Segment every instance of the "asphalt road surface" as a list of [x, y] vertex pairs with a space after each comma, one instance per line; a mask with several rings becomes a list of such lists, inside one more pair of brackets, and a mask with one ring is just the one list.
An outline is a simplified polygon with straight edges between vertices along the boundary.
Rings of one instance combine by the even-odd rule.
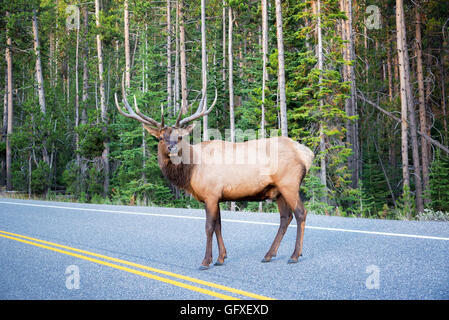
[[[444, 299], [449, 299], [449, 222], [420, 222], [376, 220], [308, 215], [304, 240], [303, 256], [297, 264], [286, 264], [293, 250], [296, 233], [296, 227], [294, 219], [283, 240], [276, 257], [269, 263], [260, 263], [278, 230], [279, 215], [271, 213], [222, 212], [222, 228], [228, 258], [223, 266], [213, 266], [204, 272], [198, 269], [204, 255], [205, 245], [204, 210], [120, 206], [0, 199], [0, 299], [242, 299]], [[214, 238], [214, 262], [218, 252]]]

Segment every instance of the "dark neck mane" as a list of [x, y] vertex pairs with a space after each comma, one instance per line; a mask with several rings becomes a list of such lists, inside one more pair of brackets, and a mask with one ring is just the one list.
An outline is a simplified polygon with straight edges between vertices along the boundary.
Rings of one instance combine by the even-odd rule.
[[[159, 165], [164, 176], [172, 183], [176, 186], [190, 192], [190, 180], [193, 172], [194, 164], [190, 163], [183, 163], [175, 164], [171, 161], [169, 156], [165, 154], [159, 149], [158, 155], [158, 159]], [[193, 151], [189, 144], [188, 148], [183, 148], [183, 150], [189, 150], [191, 155]]]

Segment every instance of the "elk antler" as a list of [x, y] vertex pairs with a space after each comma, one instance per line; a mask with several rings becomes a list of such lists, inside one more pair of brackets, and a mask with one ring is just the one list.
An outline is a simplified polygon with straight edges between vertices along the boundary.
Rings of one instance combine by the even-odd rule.
[[203, 92], [201, 100], [197, 109], [195, 113], [192, 115], [188, 117], [181, 120], [182, 111], [181, 109], [179, 113], [175, 124], [175, 127], [182, 127], [195, 120], [205, 115], [208, 115], [211, 111], [215, 105], [217, 101], [217, 89], [215, 89], [215, 97], [213, 102], [209, 109], [204, 108], [204, 104], [205, 96], [204, 92]]
[[128, 102], [126, 98], [126, 92], [124, 84], [124, 79], [122, 76], [122, 97], [124, 105], [128, 113], [124, 112], [120, 106], [118, 102], [117, 93], [115, 93], [115, 101], [117, 109], [118, 109], [119, 113], [126, 117], [135, 119], [144, 124], [159, 128], [159, 129], [163, 127], [164, 124], [163, 113], [161, 123], [159, 123], [153, 119], [147, 116], [140, 112], [137, 105], [136, 97], [134, 95], [134, 103], [136, 111], [135, 113], [133, 109], [132, 109]]

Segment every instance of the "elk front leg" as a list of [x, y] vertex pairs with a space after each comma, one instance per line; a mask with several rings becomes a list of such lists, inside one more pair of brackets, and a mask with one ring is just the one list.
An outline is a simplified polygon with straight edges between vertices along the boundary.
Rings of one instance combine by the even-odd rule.
[[212, 261], [212, 246], [213, 234], [215, 230], [218, 217], [218, 202], [214, 201], [215, 202], [206, 202], [206, 221], [205, 225], [206, 239], [206, 249], [205, 256], [201, 265], [200, 268], [202, 270], [208, 269]]

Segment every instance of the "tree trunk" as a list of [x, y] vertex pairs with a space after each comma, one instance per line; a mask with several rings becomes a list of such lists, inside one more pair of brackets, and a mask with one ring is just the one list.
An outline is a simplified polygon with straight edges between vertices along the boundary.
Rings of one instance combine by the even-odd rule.
[[[179, 50], [180, 52], [179, 47], [180, 47], [179, 42], [179, 17], [178, 10], [176, 10], [175, 32], [175, 61], [174, 82], [174, 110], [173, 115], [175, 116], [178, 111], [179, 107], [179, 101], [180, 93], [179, 88], [180, 90], [179, 71], [179, 55], [180, 57]], [[177, 9], [178, 7], [178, 2], [177, 0], [176, 7]]]
[[[13, 130], [13, 93], [12, 70], [12, 53], [11, 55], [12, 40], [9, 34], [9, 30], [6, 29], [7, 40], [6, 44], [5, 53], [5, 57], [7, 65], [7, 99], [8, 103], [7, 114], [7, 125], [6, 148], [6, 190], [11, 191], [13, 187], [12, 184], [12, 170], [11, 166], [12, 162], [11, 137]], [[9, 12], [6, 12], [6, 17], [9, 18]]]
[[[98, 69], [99, 85], [100, 99], [101, 121], [103, 124], [103, 132], [106, 133], [106, 128], [108, 120], [107, 117], [106, 100], [105, 95], [104, 72], [103, 60], [102, 45], [101, 35], [97, 34], [96, 38], [97, 42]], [[103, 188], [104, 196], [107, 196], [109, 191], [109, 148], [108, 139], [106, 139], [104, 143], [104, 149], [102, 155], [103, 162], [104, 168], [104, 181]], [[98, 29], [100, 26], [100, 0], [95, 0], [95, 9], [96, 25]]]
[[226, 5], [225, 0], [223, 0], [222, 7], [223, 5], [222, 12], [222, 53], [223, 57], [222, 64], [222, 77], [224, 88], [224, 92], [226, 87], [225, 83], [226, 79]]
[[[407, 116], [407, 112], [410, 117], [410, 128], [412, 140], [412, 152], [415, 170], [416, 192], [416, 197], [417, 211], [422, 212], [422, 204], [421, 181], [419, 173], [419, 163], [417, 168], [416, 163], [417, 146], [415, 146], [416, 132], [416, 128], [412, 124], [414, 116], [414, 108], [411, 106], [413, 102], [412, 99], [409, 73], [409, 63], [406, 40], [403, 4], [403, 0], [396, 0], [396, 15], [397, 43], [399, 68], [401, 99], [401, 128], [402, 146], [401, 150], [402, 154], [403, 178], [403, 183], [404, 191], [410, 188], [410, 180], [408, 166], [408, 144], [407, 135], [408, 131]], [[407, 200], [405, 196], [403, 200]]]
[[184, 0], [179, 0], [178, 5], [179, 24], [180, 40], [180, 48], [181, 80], [181, 100], [182, 98], [181, 105], [182, 113], [185, 114], [187, 113], [188, 104], [187, 99], [187, 82], [186, 59], [185, 33], [184, 16], [183, 12], [184, 8]]
[[391, 55], [390, 41], [387, 42], [390, 42], [386, 44], [387, 54], [387, 69], [388, 85], [389, 91], [388, 89], [389, 95], [388, 93], [389, 99], [389, 101], [392, 102], [393, 100], [394, 89], [393, 84], [392, 58]]
[[[0, 134], [0, 141], [3, 142], [6, 140], [7, 132], [8, 110], [8, 82], [7, 69], [5, 69], [5, 87], [4, 98], [2, 126], [2, 130]], [[0, 185], [6, 185], [6, 161], [4, 161], [2, 156], [0, 160], [1, 166], [0, 179]]]
[[[201, 0], [201, 45], [202, 51], [201, 49], [202, 61], [202, 89], [204, 97], [204, 104], [203, 106], [204, 110], [207, 110], [207, 63], [206, 40], [206, 0]], [[203, 141], [209, 141], [208, 130], [208, 116], [204, 114], [203, 119]]]
[[83, 65], [83, 77], [82, 100], [82, 108], [80, 121], [82, 125], [87, 123], [87, 111], [88, 89], [89, 85], [88, 80], [89, 80], [88, 75], [89, 44], [88, 37], [88, 12], [87, 5], [85, 5], [82, 12], [83, 14], [83, 18], [84, 46], [82, 55]]
[[[232, 35], [233, 31], [233, 24], [234, 22], [232, 9], [229, 5], [228, 10], [228, 65], [229, 69], [228, 73], [229, 83], [229, 102], [230, 124], [230, 132], [231, 142], [235, 142], [235, 131], [234, 108], [234, 98], [233, 75], [233, 39]], [[235, 211], [235, 202], [231, 202], [231, 211]]]
[[167, 110], [170, 111], [172, 107], [172, 79], [171, 74], [172, 76], [171, 51], [171, 5], [170, 0], [167, 0]]
[[[32, 23], [33, 35], [33, 40], [34, 52], [36, 60], [35, 65], [35, 72], [39, 102], [40, 109], [43, 116], [45, 116], [46, 112], [46, 108], [44, 86], [44, 82], [43, 78], [41, 61], [40, 48], [39, 33], [37, 17], [36, 11], [37, 10], [33, 9]], [[46, 147], [46, 140], [42, 141], [43, 151], [43, 160], [49, 165], [49, 158], [48, 153]]]
[[[325, 191], [325, 195], [321, 201], [327, 203], [327, 185], [326, 150], [325, 145], [324, 126], [322, 121], [320, 121], [319, 128], [320, 143], [319, 147], [320, 153], [320, 182], [323, 187]], [[323, 63], [322, 33], [321, 18], [321, 9], [320, 0], [316, 1], [317, 21], [317, 34], [318, 42], [317, 49], [319, 76], [319, 85], [321, 90], [322, 81]], [[320, 98], [319, 104], [320, 106], [320, 111], [322, 112], [324, 104], [323, 98]]]
[[449, 136], [447, 121], [446, 99], [445, 86], [446, 81], [445, 79], [444, 58], [444, 52], [443, 48], [440, 52], [439, 67], [440, 76], [441, 92], [441, 105], [443, 116], [443, 126], [445, 133], [444, 132], [445, 141], [446, 145], [448, 142], [448, 134]]
[[130, 79], [131, 61], [130, 51], [129, 30], [129, 15], [128, 4], [128, 0], [124, 0], [124, 38], [125, 60], [125, 84], [126, 88], [130, 88]]
[[[418, 7], [415, 8], [416, 26], [416, 50], [417, 64], [416, 62], [417, 72], [418, 91], [419, 99], [419, 107], [420, 127], [422, 132], [426, 132], [427, 128], [427, 119], [425, 99], [424, 77], [423, 74], [422, 46], [421, 31], [421, 22], [422, 24], [421, 14], [419, 11]], [[423, 186], [424, 190], [428, 190], [429, 186], [429, 173], [428, 144], [424, 137], [421, 136], [421, 152], [422, 166]], [[427, 203], [431, 200], [426, 198], [424, 201]]]
[[268, 57], [267, 58], [268, 52], [268, 27], [267, 0], [261, 0], [262, 12], [262, 59], [263, 63], [262, 82], [262, 93], [261, 116], [261, 130], [262, 138], [266, 137], [265, 136], [265, 99], [266, 81], [268, 81], [267, 61]]
[[278, 51], [278, 80], [279, 96], [279, 100], [281, 131], [282, 136], [288, 136], [287, 116], [286, 101], [285, 75], [284, 54], [283, 32], [282, 11], [281, 0], [275, 0], [276, 12], [277, 41]]
[[424, 211], [422, 187], [422, 183], [418, 141], [417, 134], [417, 128], [413, 95], [410, 79], [410, 63], [408, 52], [406, 38], [407, 40], [406, 33], [405, 20], [403, 8], [403, 3], [401, 6], [401, 20], [400, 18], [401, 26], [401, 34], [403, 38], [401, 42], [403, 46], [403, 51], [405, 78], [405, 86], [408, 106], [410, 131], [412, 152], [412, 157], [414, 169], [415, 195], [417, 214]]
[[403, 37], [402, 32], [401, 23], [402, 15], [401, 13], [403, 9], [402, 6], [402, 0], [396, 0], [396, 26], [397, 40], [398, 62], [399, 68], [400, 86], [401, 108], [401, 144], [402, 166], [403, 189], [410, 187], [410, 182], [408, 166], [408, 128], [407, 115], [408, 111], [407, 106], [407, 96], [405, 87], [406, 85], [405, 70]]
[[79, 98], [79, 76], [78, 72], [79, 60], [79, 25], [76, 31], [76, 42], [75, 65], [75, 140], [76, 160], [77, 176], [76, 193], [79, 194], [80, 178], [80, 174], [79, 170], [80, 166], [80, 156], [79, 152], [80, 146], [80, 141], [78, 131], [80, 121]]
[[36, 67], [35, 71], [36, 73], [36, 78], [38, 89], [39, 103], [41, 111], [44, 115], [46, 112], [45, 95], [44, 90], [43, 77], [41, 64], [40, 45], [38, 31], [38, 23], [37, 18], [36, 11], [37, 10], [33, 9], [33, 13], [32, 22], [34, 51], [36, 59], [35, 65]]
[[[348, 142], [349, 142], [352, 153], [348, 158], [348, 168], [350, 169], [352, 176], [352, 183], [351, 184], [353, 188], [358, 188], [359, 168], [359, 161], [360, 163], [359, 154], [357, 120], [348, 120], [346, 124]], [[351, 61], [355, 58], [352, 24], [352, 3], [348, 0], [341, 0], [340, 3], [341, 10], [347, 14], [347, 20], [343, 20], [341, 28], [343, 40], [347, 41], [346, 45], [343, 49], [343, 58], [347, 61]], [[351, 117], [356, 115], [357, 104], [356, 95], [356, 82], [354, 69], [354, 65], [345, 65], [343, 69], [344, 81], [350, 82], [350, 97], [345, 102], [345, 111], [347, 115]]]

